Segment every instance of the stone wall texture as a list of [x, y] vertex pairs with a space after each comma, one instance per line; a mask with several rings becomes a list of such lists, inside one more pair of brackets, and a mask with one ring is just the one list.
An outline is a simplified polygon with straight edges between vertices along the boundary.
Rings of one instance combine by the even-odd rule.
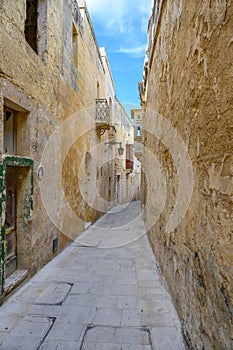
[[[24, 134], [28, 136], [28, 141], [24, 150], [20, 155], [33, 159], [34, 163], [34, 193], [33, 197], [34, 207], [33, 218], [30, 222], [30, 242], [28, 251], [24, 253], [28, 255], [28, 264], [24, 268], [33, 273], [46, 263], [53, 256], [52, 243], [53, 238], [59, 234], [57, 230], [51, 223], [46, 214], [39, 192], [39, 184], [37, 172], [44, 147], [55, 126], [59, 124], [58, 103], [58, 97], [56, 89], [59, 85], [61, 62], [61, 45], [59, 45], [59, 40], [61, 33], [60, 18], [62, 14], [59, 5], [56, 9], [51, 3], [46, 12], [46, 15], [49, 20], [47, 51], [47, 59], [45, 63], [40, 55], [35, 53], [25, 39], [24, 30], [26, 15], [26, 1], [18, 1], [14, 3], [7, 1], [1, 1], [0, 6], [0, 21], [1, 25], [0, 48], [0, 104], [1, 126], [1, 162], [4, 155], [3, 143], [4, 137], [4, 105], [9, 105], [16, 110], [23, 110], [27, 118], [27, 122], [24, 126]], [[4, 226], [4, 214], [2, 220], [2, 226]], [[55, 12], [58, 16], [53, 16]], [[52, 28], [57, 28], [57, 30], [52, 30]], [[25, 137], [22, 143], [26, 141]]]
[[[120, 104], [115, 98], [115, 92], [110, 70], [105, 66], [107, 58], [102, 59], [85, 2], [74, 0], [41, 1], [31, 0], [8, 1], [4, 0], [0, 2], [0, 155], [0, 174], [2, 174], [6, 156], [4, 146], [6, 117], [5, 112], [6, 108], [12, 108], [17, 116], [17, 149], [13, 155], [31, 160], [33, 164], [33, 209], [26, 218], [22, 218], [20, 230], [22, 238], [17, 253], [17, 268], [26, 269], [30, 277], [85, 229], [85, 222], [93, 222], [116, 203], [115, 161], [109, 161], [105, 143], [111, 138], [107, 130], [102, 136], [97, 132], [95, 119], [96, 115], [95, 104], [97, 98], [105, 99], [110, 102], [125, 114]], [[0, 175], [1, 191], [1, 237], [0, 241], [1, 261], [0, 271], [1, 291], [4, 295], [4, 270], [6, 195], [6, 174]], [[20, 184], [23, 180], [21, 167], [18, 184], [19, 199], [28, 197]], [[24, 201], [17, 200], [16, 217], [22, 217]], [[55, 130], [58, 130], [55, 139], [51, 138]], [[54, 244], [58, 238], [58, 247], [54, 250]], [[47, 200], [50, 204], [49, 208], [44, 205]], [[47, 151], [50, 157], [43, 158]], [[21, 164], [20, 159], [16, 161], [17, 166]], [[39, 189], [42, 183], [44, 192]], [[28, 191], [29, 185], [23, 184]], [[27, 256], [23, 261], [22, 255]]]
[[[190, 348], [203, 349], [228, 350], [232, 349], [233, 285], [232, 277], [233, 257], [233, 129], [233, 91], [232, 87], [233, 67], [233, 2], [228, 0], [212, 1], [166, 0], [168, 1], [155, 1], [149, 24], [148, 62], [145, 66], [144, 77], [141, 88], [142, 105], [144, 106], [144, 146], [155, 154], [163, 170], [163, 175], [166, 181], [166, 197], [164, 209], [158, 220], [151, 229], [150, 223], [154, 221], [150, 213], [145, 213], [145, 220], [149, 230], [148, 235], [155, 254], [164, 274], [183, 325], [184, 336]], [[155, 123], [154, 112], [165, 118], [185, 143], [192, 163], [194, 180], [193, 192], [190, 204], [184, 218], [176, 228], [169, 232], [165, 228], [175, 204], [180, 185], [181, 195], [188, 185], [190, 179], [180, 184], [180, 174], [174, 163], [172, 152], [177, 149], [177, 136], [170, 139], [170, 149], [154, 135], [146, 131], [151, 123]], [[161, 201], [151, 183], [158, 169], [151, 169], [150, 159], [145, 152], [143, 169], [144, 191], [143, 199], [145, 206], [147, 199], [146, 193], [154, 192], [150, 203], [152, 207]], [[157, 133], [162, 124], [157, 124]]]

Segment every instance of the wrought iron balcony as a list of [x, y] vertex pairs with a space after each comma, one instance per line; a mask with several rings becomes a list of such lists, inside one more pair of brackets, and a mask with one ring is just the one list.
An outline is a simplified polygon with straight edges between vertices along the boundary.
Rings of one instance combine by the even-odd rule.
[[110, 109], [108, 103], [106, 99], [96, 99], [96, 119], [95, 117], [96, 124], [96, 128], [101, 136], [102, 135], [104, 134], [106, 130], [110, 130], [110, 127], [114, 129], [116, 131], [114, 126], [110, 126]]
[[109, 122], [110, 112], [108, 103], [106, 99], [96, 99], [96, 123], [99, 124], [109, 124]]

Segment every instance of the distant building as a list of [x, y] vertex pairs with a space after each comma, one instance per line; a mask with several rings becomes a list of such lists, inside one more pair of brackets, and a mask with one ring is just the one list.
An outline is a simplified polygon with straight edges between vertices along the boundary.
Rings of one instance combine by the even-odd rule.
[[140, 108], [136, 109], [132, 109], [131, 112], [131, 117], [134, 121], [134, 143], [135, 155], [141, 163], [142, 159], [142, 149], [143, 151], [142, 142], [142, 125], [143, 117], [142, 119], [143, 112], [144, 111]]

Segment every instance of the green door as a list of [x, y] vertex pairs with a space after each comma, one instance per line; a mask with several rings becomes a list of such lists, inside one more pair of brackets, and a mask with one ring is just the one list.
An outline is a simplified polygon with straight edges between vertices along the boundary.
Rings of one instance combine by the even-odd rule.
[[15, 167], [7, 166], [6, 171], [6, 206], [5, 237], [5, 277], [7, 277], [15, 271], [17, 267], [17, 229], [16, 224], [17, 202], [17, 197], [16, 199], [17, 191], [17, 168]]

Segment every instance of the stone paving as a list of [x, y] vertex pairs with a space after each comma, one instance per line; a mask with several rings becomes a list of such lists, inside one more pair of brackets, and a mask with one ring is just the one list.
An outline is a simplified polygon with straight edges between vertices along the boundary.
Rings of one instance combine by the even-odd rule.
[[181, 327], [170, 297], [156, 267], [156, 262], [145, 233], [145, 229], [140, 218], [140, 209], [139, 202], [134, 202], [128, 205], [115, 207], [95, 224], [85, 231], [78, 241], [74, 242], [35, 275], [31, 280], [26, 283], [0, 307], [0, 350], [128, 350], [185, 350], [181, 336]]

